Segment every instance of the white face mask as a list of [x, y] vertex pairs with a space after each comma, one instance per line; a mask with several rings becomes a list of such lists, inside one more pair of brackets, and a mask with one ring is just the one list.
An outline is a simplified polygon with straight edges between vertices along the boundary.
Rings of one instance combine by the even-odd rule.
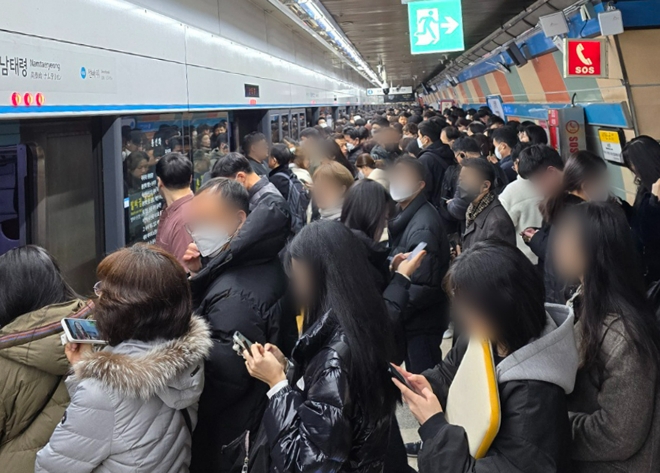
[[359, 172], [358, 170], [358, 176], [357, 176], [359, 180], [361, 180], [365, 178], [365, 177], [364, 173], [360, 170]]
[[355, 145], [353, 143], [347, 142], [346, 145], [347, 151], [353, 151], [355, 149]]
[[217, 226], [205, 225], [207, 226], [199, 226], [189, 232], [198, 249], [203, 257], [212, 257], [217, 256], [225, 245], [231, 240], [232, 236]]
[[404, 183], [392, 182], [390, 184], [390, 194], [393, 200], [398, 203], [403, 202], [409, 199], [417, 192], [417, 186], [413, 185], [408, 185]]
[[291, 147], [290, 149], [289, 147], [289, 151], [293, 154], [297, 153], [296, 152], [296, 148], [295, 147]]
[[495, 150], [495, 154], [497, 158], [497, 159], [501, 161], [503, 158], [502, 154], [499, 149], [499, 147], [496, 147]]
[[420, 149], [424, 149], [424, 144], [420, 137], [417, 138], [417, 143]]

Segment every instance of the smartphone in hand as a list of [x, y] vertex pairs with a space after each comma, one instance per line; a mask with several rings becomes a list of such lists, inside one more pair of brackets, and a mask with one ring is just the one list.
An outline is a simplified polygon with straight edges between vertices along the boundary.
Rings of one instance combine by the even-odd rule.
[[234, 351], [240, 356], [243, 356], [244, 351], [250, 352], [251, 347], [254, 343], [249, 340], [240, 332], [236, 331], [232, 337], [234, 345], [233, 346]]
[[402, 374], [398, 371], [391, 365], [389, 365], [389, 370], [391, 377], [396, 379], [413, 392], [418, 395], [420, 395], [420, 393], [413, 387], [412, 387]]
[[423, 242], [421, 242], [410, 254], [407, 258], [406, 260], [409, 261], [413, 260], [416, 256], [417, 256], [427, 247], [427, 243]]
[[62, 337], [62, 342], [82, 344], [96, 344], [103, 345], [108, 343], [101, 339], [94, 320], [80, 319], [64, 318], [61, 322], [64, 333]]

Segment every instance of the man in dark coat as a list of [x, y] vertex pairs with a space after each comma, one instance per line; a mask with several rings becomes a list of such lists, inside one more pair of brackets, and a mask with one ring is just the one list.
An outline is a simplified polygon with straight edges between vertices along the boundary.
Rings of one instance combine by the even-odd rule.
[[517, 174], [513, 167], [514, 162], [513, 157], [514, 151], [519, 142], [516, 129], [510, 126], [505, 126], [492, 131], [492, 138], [496, 156], [499, 161], [499, 166], [504, 172], [507, 179], [507, 183], [515, 181], [517, 178]]
[[412, 276], [411, 281], [409, 302], [404, 317], [404, 328], [406, 333], [407, 345], [406, 365], [410, 371], [418, 373], [435, 365], [441, 360], [440, 345], [442, 341], [442, 336], [448, 325], [448, 300], [442, 288], [442, 282], [449, 265], [450, 251], [447, 235], [437, 211], [428, 201], [425, 194], [424, 167], [419, 161], [412, 158], [400, 158], [393, 167], [390, 193], [397, 203], [397, 215], [389, 222], [391, 256], [412, 252], [421, 243], [425, 243], [427, 254], [420, 267]]
[[463, 162], [459, 178], [458, 190], [462, 199], [470, 203], [466, 213], [466, 226], [462, 241], [462, 250], [465, 251], [479, 242], [491, 239], [498, 239], [516, 246], [516, 240], [515, 227], [509, 215], [501, 204], [494, 191], [495, 174], [493, 166], [488, 161], [481, 159], [468, 159]]
[[270, 170], [267, 163], [269, 156], [269, 150], [267, 138], [262, 133], [252, 132], [244, 137], [243, 142], [243, 151], [255, 173], [260, 176], [267, 176]]
[[450, 166], [457, 163], [453, 152], [450, 147], [441, 141], [441, 136], [443, 125], [437, 119], [431, 119], [420, 123], [418, 134], [419, 135], [418, 142], [421, 146], [422, 150], [418, 156], [418, 160], [423, 164], [426, 170], [426, 175], [425, 179], [426, 185], [425, 192], [430, 203], [437, 209], [442, 206], [442, 189], [445, 173]]
[[212, 352], [205, 364], [205, 386], [199, 404], [199, 422], [194, 433], [191, 472], [227, 471], [233, 461], [222, 456], [222, 448], [248, 430], [256, 432], [266, 405], [266, 385], [250, 377], [245, 367], [243, 359], [233, 351], [232, 337], [237, 330], [250, 340], [261, 343], [269, 342], [282, 347], [284, 352], [289, 351], [296, 337], [295, 310], [290, 303], [287, 280], [278, 256], [290, 235], [290, 217], [286, 203], [276, 190], [252, 195], [234, 179], [217, 178], [210, 181], [200, 189], [191, 204], [189, 225], [194, 242], [184, 258], [192, 276], [190, 282], [196, 311], [210, 323], [213, 342]]

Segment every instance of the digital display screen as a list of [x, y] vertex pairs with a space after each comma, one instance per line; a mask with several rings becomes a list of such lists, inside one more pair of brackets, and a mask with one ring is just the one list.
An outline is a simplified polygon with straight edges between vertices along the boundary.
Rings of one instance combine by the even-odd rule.
[[64, 319], [68, 330], [74, 340], [99, 340], [100, 338], [96, 324], [97, 323], [93, 320]]
[[245, 85], [245, 97], [248, 98], [259, 98], [260, 96], [260, 89], [258, 85], [246, 84]]

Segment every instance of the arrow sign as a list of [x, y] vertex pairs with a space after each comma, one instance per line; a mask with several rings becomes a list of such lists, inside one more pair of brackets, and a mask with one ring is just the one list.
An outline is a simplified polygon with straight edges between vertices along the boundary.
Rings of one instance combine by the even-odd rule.
[[445, 29], [445, 34], [452, 34], [460, 25], [458, 22], [451, 17], [446, 15], [445, 19], [446, 23], [441, 23], [441, 28]]
[[412, 54], [423, 54], [461, 51], [465, 49], [464, 43], [463, 20], [461, 0], [420, 0], [408, 3], [409, 23], [409, 33]]

